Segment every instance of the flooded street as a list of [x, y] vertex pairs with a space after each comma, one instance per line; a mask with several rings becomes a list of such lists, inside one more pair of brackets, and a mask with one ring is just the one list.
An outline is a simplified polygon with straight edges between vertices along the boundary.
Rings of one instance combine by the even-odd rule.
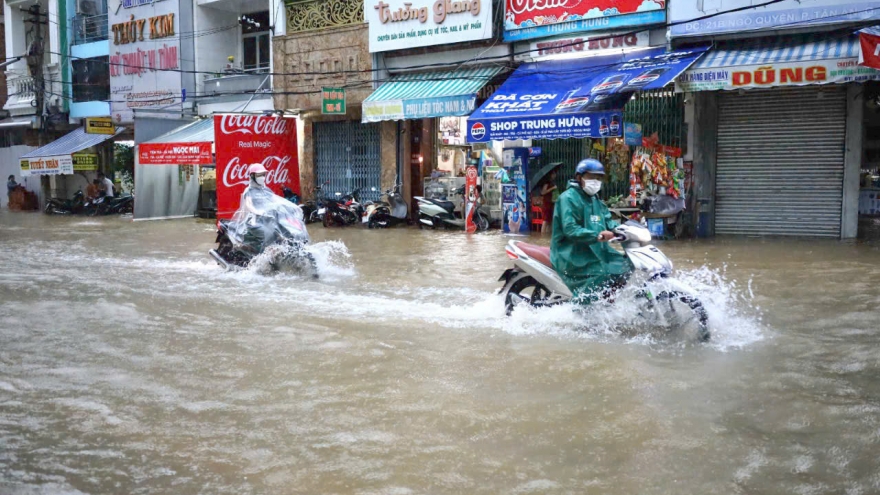
[[503, 252], [505, 236], [415, 230], [330, 230], [310, 225], [321, 281], [223, 272], [206, 256], [214, 238], [213, 221], [133, 222], [115, 218], [69, 218], [0, 212], [0, 494], [405, 494], [438, 493], [581, 494], [880, 493], [880, 243], [747, 239], [659, 243], [686, 282], [699, 290], [709, 312], [712, 342], [695, 346], [666, 345], [647, 338], [619, 336], [611, 324], [590, 329], [566, 307], [517, 312], [505, 319], [502, 301], [492, 294], [509, 262]]

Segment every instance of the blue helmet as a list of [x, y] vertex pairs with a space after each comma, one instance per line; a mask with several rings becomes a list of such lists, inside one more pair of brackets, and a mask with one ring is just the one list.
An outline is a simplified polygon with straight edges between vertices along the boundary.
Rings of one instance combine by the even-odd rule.
[[579, 162], [576, 167], [575, 173], [580, 175], [588, 173], [600, 175], [605, 175], [605, 169], [603, 164], [599, 161], [595, 159], [584, 159]]

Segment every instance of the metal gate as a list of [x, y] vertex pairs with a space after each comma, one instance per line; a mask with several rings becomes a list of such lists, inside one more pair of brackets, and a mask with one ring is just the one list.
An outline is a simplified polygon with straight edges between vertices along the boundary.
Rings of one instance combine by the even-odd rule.
[[[380, 135], [379, 124], [366, 124], [349, 121], [339, 122], [317, 122], [313, 125], [315, 160], [316, 183], [320, 184], [329, 180], [329, 185], [324, 186], [324, 194], [331, 196], [338, 192], [346, 194], [357, 188], [361, 188], [361, 200], [378, 200], [381, 193]], [[376, 192], [370, 191], [375, 186]]]
[[844, 165], [846, 114], [846, 93], [844, 87], [814, 88], [750, 90], [741, 95], [733, 92], [720, 92], [717, 153], [715, 230], [717, 234], [752, 235], [779, 235], [839, 237], [841, 225]]

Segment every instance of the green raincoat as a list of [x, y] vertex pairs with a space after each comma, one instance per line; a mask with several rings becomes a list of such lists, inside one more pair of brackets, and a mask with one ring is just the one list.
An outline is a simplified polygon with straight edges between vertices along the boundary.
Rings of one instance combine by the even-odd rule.
[[561, 194], [555, 206], [553, 221], [551, 247], [551, 261], [555, 269], [574, 295], [583, 302], [589, 302], [590, 296], [603, 286], [620, 279], [633, 270], [633, 265], [626, 257], [607, 243], [598, 241], [599, 232], [612, 229], [620, 225], [611, 219], [610, 211], [598, 197], [587, 195], [577, 183], [572, 181], [566, 191]]

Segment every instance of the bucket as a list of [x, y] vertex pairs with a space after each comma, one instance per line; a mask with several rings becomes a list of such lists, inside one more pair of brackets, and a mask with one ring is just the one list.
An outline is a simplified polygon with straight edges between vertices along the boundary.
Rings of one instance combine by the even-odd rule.
[[650, 233], [653, 238], [661, 238], [665, 237], [665, 219], [661, 218], [648, 218], [647, 221], [647, 226]]

